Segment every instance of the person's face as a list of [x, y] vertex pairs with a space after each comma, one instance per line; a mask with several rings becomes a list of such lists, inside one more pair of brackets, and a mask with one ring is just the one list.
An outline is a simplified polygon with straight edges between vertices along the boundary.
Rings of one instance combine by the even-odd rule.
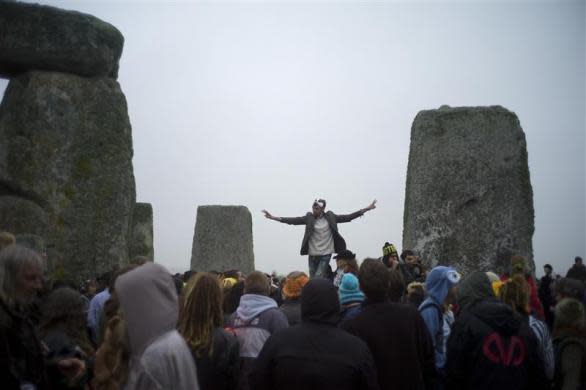
[[323, 213], [323, 209], [317, 205], [313, 205], [312, 208], [313, 215], [317, 218], [318, 217]]
[[413, 264], [417, 263], [417, 256], [413, 255], [407, 255], [405, 258], [405, 263], [408, 264]]
[[87, 290], [88, 294], [93, 295], [95, 295], [97, 290], [97, 282], [91, 279], [87, 285]]
[[544, 267], [544, 271], [546, 275], [550, 275], [552, 271], [549, 267]]
[[29, 265], [22, 268], [16, 277], [15, 298], [20, 304], [30, 304], [36, 296], [37, 292], [42, 288], [42, 270], [38, 267]]
[[337, 268], [343, 269], [346, 265], [347, 264], [347, 260], [342, 258], [338, 258], [337, 260], [336, 258], [336, 264]]

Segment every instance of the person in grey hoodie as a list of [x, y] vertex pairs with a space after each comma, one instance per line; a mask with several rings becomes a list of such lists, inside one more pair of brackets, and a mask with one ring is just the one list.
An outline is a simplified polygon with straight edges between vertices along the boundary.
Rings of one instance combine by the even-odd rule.
[[285, 315], [279, 309], [275, 301], [268, 296], [270, 291], [270, 282], [264, 273], [255, 270], [245, 279], [244, 294], [241, 298], [239, 306], [229, 322], [229, 328], [237, 337], [240, 347], [240, 358], [241, 362], [238, 389], [249, 389], [248, 376], [251, 370], [252, 364], [257, 358], [267, 339], [277, 330], [288, 327], [288, 321]]
[[123, 390], [175, 389], [180, 390], [199, 389], [195, 364], [190, 351], [185, 341], [175, 328], [178, 320], [178, 298], [172, 278], [165, 268], [153, 263], [147, 263], [119, 277], [115, 284], [115, 290], [120, 303], [120, 309], [126, 325], [126, 332], [130, 356], [128, 377]]

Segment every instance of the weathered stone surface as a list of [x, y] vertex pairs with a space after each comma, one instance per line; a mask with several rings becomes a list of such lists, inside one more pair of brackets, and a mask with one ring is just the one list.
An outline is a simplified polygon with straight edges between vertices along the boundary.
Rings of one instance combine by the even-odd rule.
[[254, 262], [252, 228], [252, 218], [248, 209], [243, 206], [200, 206], [197, 210], [197, 216], [192, 250], [191, 269], [198, 271], [209, 271], [213, 270], [222, 271], [232, 269], [237, 269], [247, 273], [254, 270]]
[[9, 76], [31, 70], [59, 71], [84, 76], [109, 76], [117, 79], [118, 63], [122, 52], [124, 39], [121, 33], [113, 26], [90, 15], [72, 11], [67, 11], [52, 7], [25, 3], [0, 1], [0, 75]]
[[130, 252], [130, 260], [137, 256], [145, 256], [154, 262], [153, 230], [153, 212], [152, 205], [148, 203], [136, 203], [133, 212], [133, 225]]
[[61, 73], [30, 72], [11, 79], [0, 107], [0, 228], [18, 235], [32, 234], [43, 238], [48, 250], [49, 264], [62, 267], [63, 275], [75, 280], [105, 272], [113, 265], [128, 262], [132, 214], [135, 201], [135, 186], [132, 165], [132, 137], [125, 98], [117, 82], [110, 78], [89, 79]]
[[439, 110], [428, 110], [419, 112], [412, 125], [404, 214], [403, 248], [416, 250], [428, 265], [445, 264], [455, 264], [463, 273], [478, 270], [502, 272], [508, 268], [511, 254], [524, 255], [533, 269], [532, 237], [534, 230], [533, 198], [529, 175], [525, 135], [515, 114], [499, 106], [491, 107], [451, 108], [443, 105]]

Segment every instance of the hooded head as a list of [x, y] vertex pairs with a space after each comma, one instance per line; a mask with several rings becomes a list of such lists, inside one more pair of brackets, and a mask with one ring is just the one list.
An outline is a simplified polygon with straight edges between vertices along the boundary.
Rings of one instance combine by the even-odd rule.
[[341, 305], [343, 305], [355, 302], [360, 302], [364, 300], [364, 294], [360, 290], [359, 286], [359, 282], [355, 275], [350, 273], [346, 273], [342, 277], [338, 292]]
[[313, 278], [303, 288], [301, 296], [301, 316], [303, 322], [314, 322], [335, 325], [338, 323], [340, 314], [340, 306], [336, 289], [332, 283], [328, 280], [323, 278]]
[[586, 319], [584, 305], [579, 301], [573, 298], [564, 298], [556, 305], [555, 310], [554, 337], [558, 337], [564, 334], [584, 335], [586, 330]]
[[485, 272], [477, 271], [472, 273], [461, 281], [459, 285], [459, 293], [458, 302], [462, 310], [471, 308], [476, 303], [486, 299], [495, 298], [491, 283], [489, 278]]
[[425, 284], [425, 288], [429, 296], [433, 298], [439, 305], [443, 304], [447, 297], [449, 290], [459, 282], [460, 276], [453, 267], [438, 266], [433, 268], [427, 276]]
[[178, 299], [174, 283], [171, 276], [165, 268], [157, 264], [148, 263], [118, 277], [115, 284], [115, 288], [120, 304], [121, 311], [126, 323], [131, 355], [140, 355], [155, 339], [171, 330], [175, 329], [178, 319]]

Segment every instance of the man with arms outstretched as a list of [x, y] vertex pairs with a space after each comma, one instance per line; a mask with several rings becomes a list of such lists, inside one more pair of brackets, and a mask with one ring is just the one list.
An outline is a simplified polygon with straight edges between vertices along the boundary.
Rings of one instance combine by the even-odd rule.
[[312, 211], [301, 217], [279, 217], [271, 215], [267, 210], [262, 210], [266, 218], [292, 225], [305, 225], [305, 233], [302, 242], [300, 254], [309, 256], [308, 260], [310, 277], [324, 277], [327, 268], [329, 264], [332, 253], [338, 253], [346, 248], [346, 243], [338, 231], [337, 224], [349, 222], [361, 216], [368, 211], [376, 208], [376, 199], [370, 205], [351, 214], [343, 215], [337, 215], [331, 211], [325, 212], [326, 201], [322, 199], [316, 199], [312, 206]]

